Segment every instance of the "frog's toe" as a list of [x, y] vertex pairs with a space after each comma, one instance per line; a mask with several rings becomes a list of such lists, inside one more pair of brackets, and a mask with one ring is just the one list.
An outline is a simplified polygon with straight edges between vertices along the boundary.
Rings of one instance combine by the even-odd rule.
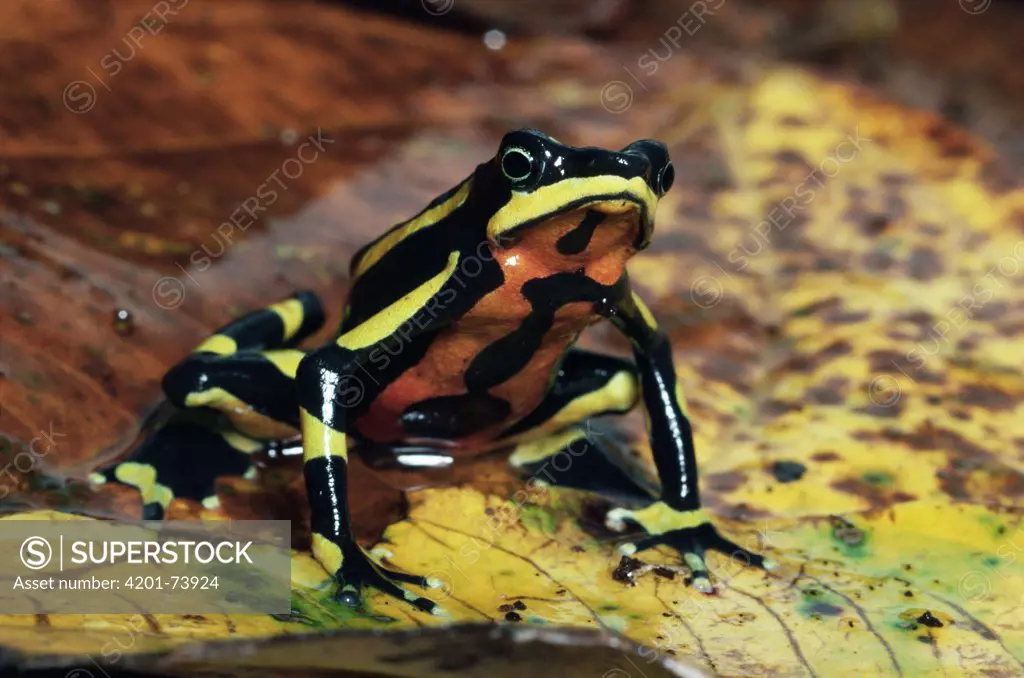
[[441, 588], [432, 584], [435, 580], [422, 576], [407, 573], [380, 567], [381, 572], [389, 579], [393, 581], [409, 584], [423, 588]]
[[[617, 532], [624, 532], [628, 527], [628, 523], [634, 521], [635, 512], [629, 509], [619, 507], [609, 510], [605, 515], [605, 524], [608, 529]], [[631, 555], [630, 552], [624, 555]]]
[[777, 565], [775, 561], [749, 550], [722, 536], [709, 522], [708, 524], [700, 526], [697, 537], [705, 548], [717, 551], [747, 565], [766, 570], [776, 569]]

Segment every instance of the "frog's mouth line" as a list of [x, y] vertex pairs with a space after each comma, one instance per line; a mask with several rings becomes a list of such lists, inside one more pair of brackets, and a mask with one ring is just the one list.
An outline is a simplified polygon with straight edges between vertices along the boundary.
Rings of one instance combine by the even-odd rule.
[[569, 202], [545, 213], [530, 218], [511, 229], [495, 234], [492, 238], [499, 248], [503, 248], [502, 239], [512, 237], [517, 233], [564, 213], [584, 209], [589, 209], [606, 214], [622, 214], [635, 210], [640, 228], [634, 245], [639, 250], [646, 248], [650, 242], [653, 230], [653, 219], [644, 200], [630, 192], [620, 192], [614, 194], [585, 196]]

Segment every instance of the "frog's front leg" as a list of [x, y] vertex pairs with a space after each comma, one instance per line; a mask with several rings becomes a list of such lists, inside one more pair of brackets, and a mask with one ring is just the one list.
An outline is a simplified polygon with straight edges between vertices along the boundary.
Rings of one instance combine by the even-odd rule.
[[408, 583], [423, 587], [435, 587], [427, 578], [385, 569], [370, 558], [354, 539], [348, 505], [348, 436], [350, 424], [361, 412], [361, 406], [374, 400], [380, 387], [367, 379], [367, 389], [355, 403], [341, 392], [356, 384], [362, 389], [363, 380], [345, 384], [367, 367], [363, 358], [367, 351], [353, 351], [337, 345], [330, 345], [311, 354], [300, 364], [297, 374], [300, 409], [299, 415], [304, 447], [304, 474], [311, 511], [312, 551], [314, 556], [335, 578], [339, 584], [338, 599], [353, 607], [359, 604], [359, 593], [366, 586], [371, 586], [428, 612], [441, 613], [440, 609], [434, 602], [402, 589], [398, 583]]
[[661, 485], [661, 499], [640, 510], [615, 509], [608, 513], [608, 524], [614, 529], [623, 529], [627, 521], [638, 524], [650, 536], [633, 544], [625, 544], [621, 549], [627, 555], [659, 545], [669, 546], [680, 552], [687, 566], [692, 570], [694, 587], [703, 592], [713, 592], [703, 556], [708, 549], [718, 551], [756, 567], [773, 570], [775, 562], [746, 549], [720, 535], [701, 505], [698, 488], [697, 467], [691, 426], [684, 410], [684, 400], [674, 370], [671, 345], [667, 335], [659, 329], [651, 312], [634, 292], [627, 292], [624, 297], [605, 309], [611, 320], [629, 339], [632, 344], [641, 384], [641, 395], [648, 417], [650, 442]]

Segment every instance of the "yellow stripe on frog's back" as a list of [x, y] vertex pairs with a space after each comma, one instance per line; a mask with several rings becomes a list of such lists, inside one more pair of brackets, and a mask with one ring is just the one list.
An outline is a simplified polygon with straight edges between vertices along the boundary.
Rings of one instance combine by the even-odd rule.
[[353, 282], [380, 260], [389, 251], [405, 239], [423, 229], [437, 223], [449, 215], [464, 203], [471, 191], [472, 177], [466, 180], [445, 200], [427, 209], [412, 219], [394, 228], [372, 244], [359, 259], [352, 275]]
[[343, 348], [354, 350], [365, 348], [393, 334], [405, 322], [414, 316], [444, 285], [451, 278], [459, 261], [459, 251], [452, 251], [449, 255], [446, 267], [436, 275], [337, 339], [336, 343]]

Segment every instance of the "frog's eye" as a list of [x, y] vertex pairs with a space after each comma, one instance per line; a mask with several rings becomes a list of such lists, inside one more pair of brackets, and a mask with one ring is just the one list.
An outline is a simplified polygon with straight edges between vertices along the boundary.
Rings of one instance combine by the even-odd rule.
[[674, 167], [670, 161], [659, 172], [656, 184], [659, 196], [665, 195], [670, 189], [674, 183], [675, 175]]
[[504, 175], [511, 183], [521, 183], [527, 180], [533, 175], [538, 163], [534, 159], [532, 155], [524, 149], [519, 147], [510, 147], [502, 154], [500, 166]]

